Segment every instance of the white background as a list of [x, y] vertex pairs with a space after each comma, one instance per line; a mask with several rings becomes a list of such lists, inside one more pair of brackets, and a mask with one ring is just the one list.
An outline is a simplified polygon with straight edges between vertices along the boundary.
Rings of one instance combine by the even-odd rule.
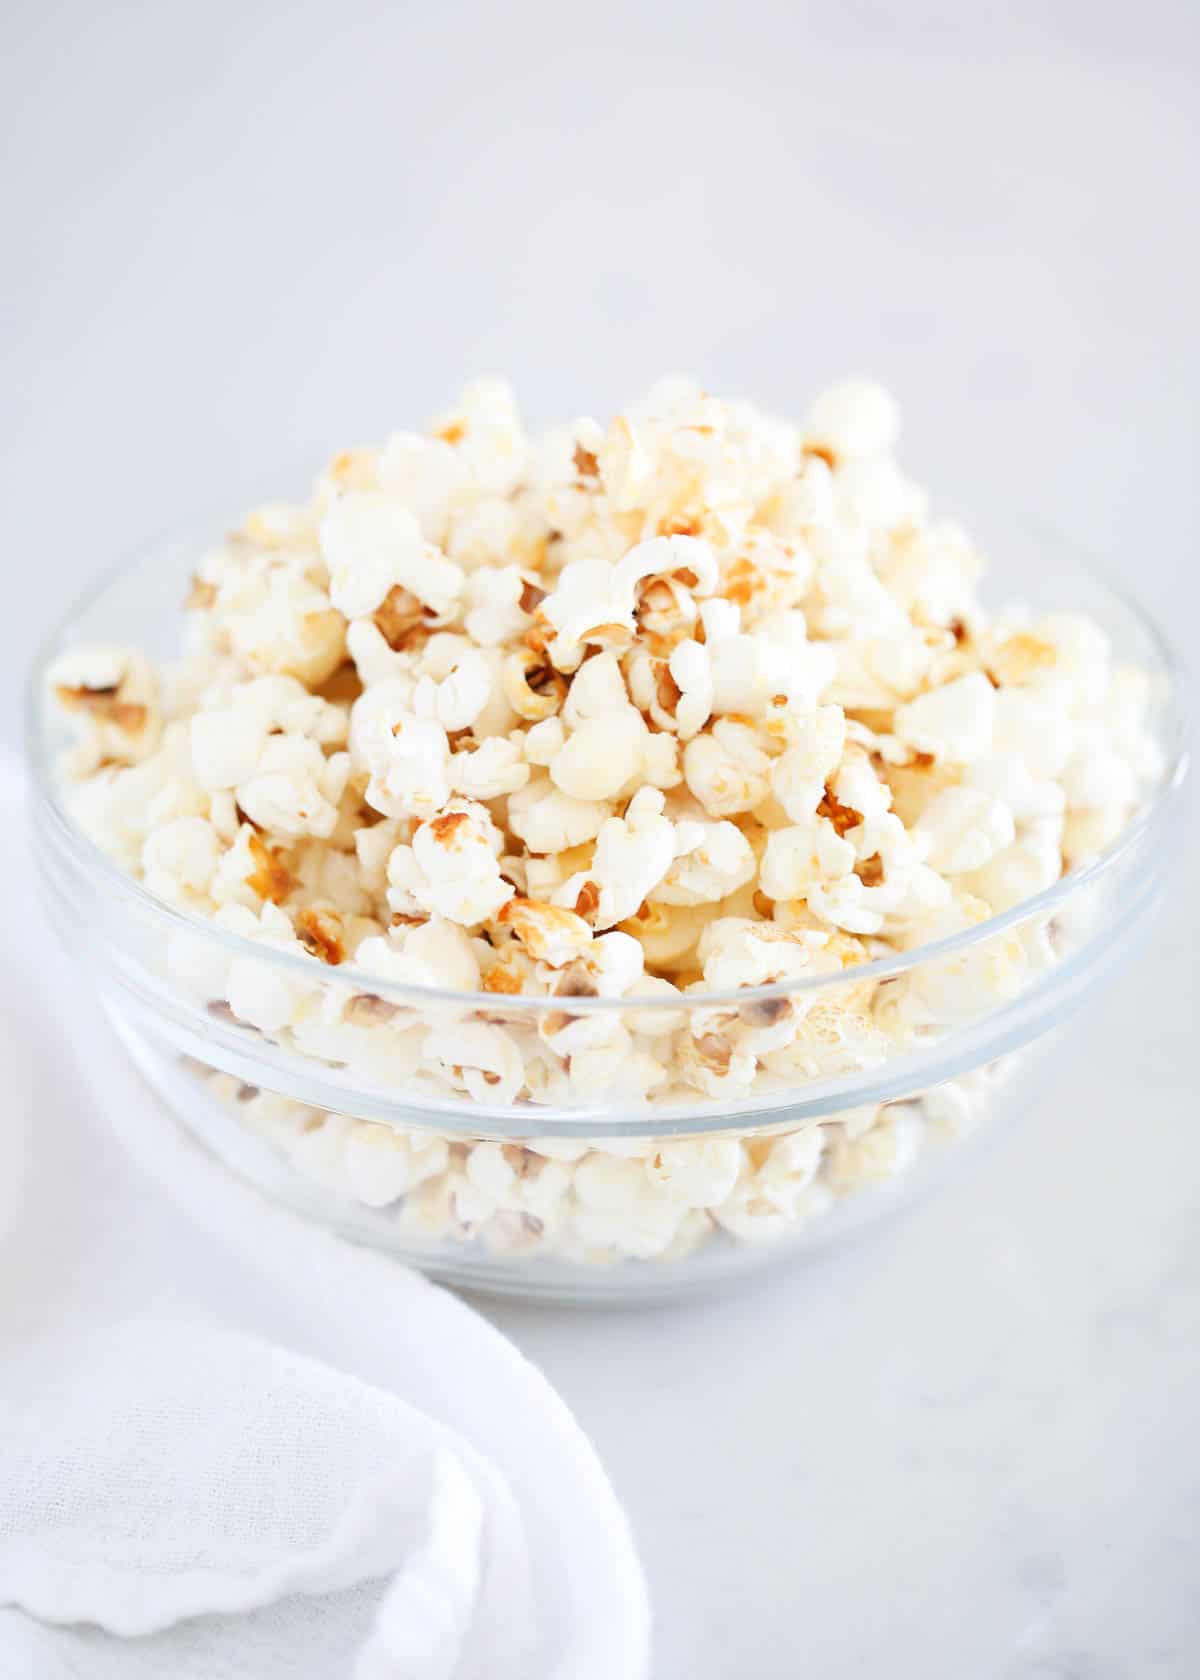
[[[176, 520], [295, 478], [335, 448], [418, 422], [478, 370], [511, 373], [533, 419], [610, 408], [662, 370], [696, 370], [711, 387], [798, 411], [829, 376], [870, 371], [904, 399], [908, 463], [945, 508], [988, 527], [1028, 511], [1050, 519], [1121, 569], [1185, 643], [1197, 612], [1199, 12], [1191, 5], [600, 4], [58, 3], [9, 2], [0, 75], [5, 308], [0, 729], [12, 737], [28, 648], [89, 573]], [[1074, 1069], [965, 1187], [850, 1255], [715, 1305], [613, 1316], [503, 1308], [496, 1316], [547, 1369], [594, 1435], [638, 1528], [659, 1615], [658, 1674], [669, 1680], [870, 1676], [1175, 1680], [1200, 1667], [1197, 1458], [1200, 1152], [1195, 1098], [1181, 1075], [1199, 900], [1192, 866], [1153, 945], [1090, 1020]]]

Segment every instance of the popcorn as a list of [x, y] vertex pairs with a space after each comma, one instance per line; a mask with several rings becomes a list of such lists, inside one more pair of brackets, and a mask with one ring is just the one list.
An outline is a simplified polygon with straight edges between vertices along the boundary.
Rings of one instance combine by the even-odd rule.
[[220, 845], [211, 826], [202, 816], [179, 817], [161, 826], [148, 835], [143, 847], [141, 864], [144, 883], [151, 892], [169, 902], [185, 907], [206, 897], [220, 858]]
[[577, 914], [558, 906], [544, 904], [518, 896], [510, 898], [500, 913], [500, 924], [511, 929], [529, 955], [553, 968], [558, 968], [576, 956], [590, 944], [592, 935], [587, 922]]
[[595, 927], [610, 928], [631, 916], [664, 878], [676, 855], [676, 831], [664, 814], [665, 800], [661, 791], [643, 787], [631, 800], [624, 818], [608, 818], [598, 830], [593, 861], [588, 869], [571, 876], [555, 894], [555, 902], [572, 907]]
[[304, 737], [273, 735], [264, 742], [252, 775], [237, 786], [238, 804], [255, 826], [278, 834], [329, 837], [337, 820], [337, 809], [350, 769], [350, 755], [341, 752], [326, 758], [317, 743]]
[[724, 818], [751, 811], [765, 800], [769, 791], [768, 772], [770, 760], [764, 749], [757, 744], [753, 731], [726, 718], [714, 725], [710, 733], [698, 735], [688, 742], [683, 757], [683, 773], [688, 789], [712, 818]]
[[433, 815], [444, 808], [450, 796], [449, 769], [450, 748], [445, 728], [433, 718], [417, 716], [412, 709], [412, 686], [403, 678], [394, 678], [370, 686], [351, 709], [350, 746], [352, 762], [369, 773], [365, 798], [374, 809], [392, 817]]
[[647, 732], [642, 720], [631, 706], [609, 718], [586, 718], [571, 732], [549, 766], [550, 779], [566, 794], [578, 800], [606, 800], [616, 798], [624, 787], [637, 777], [642, 761], [642, 746]]
[[[895, 461], [898, 409], [888, 394], [863, 380], [832, 387], [797, 427], [673, 378], [607, 426], [585, 417], [531, 443], [506, 384], [478, 380], [429, 428], [335, 457], [306, 505], [266, 504], [200, 560], [189, 600], [189, 653], [161, 669], [133, 648], [72, 648], [53, 663], [49, 684], [79, 739], [65, 765], [75, 822], [159, 900], [244, 942], [232, 949], [175, 925], [164, 964], [184, 998], [212, 1012], [218, 1041], [250, 1031], [420, 1103], [512, 1116], [548, 1109], [647, 1112], [645, 1135], [623, 1143], [565, 1137], [519, 1143], [396, 1131], [355, 1115], [331, 1116], [230, 1080], [220, 1096], [299, 1173], [389, 1219], [412, 1240], [476, 1242], [499, 1254], [674, 1260], [708, 1240], [759, 1240], [801, 1230], [838, 1199], [900, 1172], [967, 1101], [955, 1090], [762, 1135], [655, 1136], [654, 1113], [708, 1103], [764, 1110], [804, 1083], [877, 1067], [997, 1008], [1044, 972], [1067, 947], [1057, 907], [999, 935], [984, 926], [1115, 841], [1161, 770], [1143, 674], [1117, 665], [1101, 628], [1073, 613], [992, 615], [977, 594], [982, 562], [966, 532], [939, 518]], [[870, 962], [964, 932], [978, 935], [961, 950], [877, 979]]]
[[730, 1194], [742, 1169], [742, 1148], [739, 1140], [732, 1138], [678, 1138], [663, 1141], [647, 1161], [646, 1172], [651, 1183], [687, 1206], [697, 1208], [719, 1205]]
[[505, 1106], [512, 1102], [523, 1081], [523, 1066], [520, 1054], [510, 1036], [499, 1027], [480, 1023], [458, 1022], [451, 1026], [436, 1028], [427, 1034], [423, 1046], [423, 1060], [434, 1065], [453, 1086], [463, 1089], [477, 1102]]
[[352, 1194], [367, 1207], [380, 1208], [389, 1206], [421, 1184], [445, 1171], [449, 1156], [447, 1141], [438, 1135], [396, 1131], [387, 1125], [364, 1122], [351, 1126], [344, 1140], [343, 1166], [347, 1183]]
[[[234, 1016], [268, 1035], [280, 1032], [297, 1018], [311, 992], [302, 980], [270, 963], [248, 956], [235, 956], [229, 964], [223, 994]], [[232, 904], [218, 911], [213, 920], [217, 926], [270, 949], [301, 955], [305, 950], [285, 912], [269, 902], [263, 904], [257, 916], [242, 905]]]
[[688, 905], [719, 902], [753, 879], [759, 867], [754, 852], [742, 832], [731, 822], [685, 822], [679, 824], [676, 832], [674, 860], [653, 889], [653, 895], [659, 904]]
[[[416, 715], [435, 719], [449, 734], [470, 729], [482, 715], [492, 696], [494, 673], [490, 660], [481, 651], [455, 644], [448, 651], [447, 668], [437, 680], [430, 673], [422, 674], [413, 691], [412, 706]], [[451, 638], [434, 638], [427, 649], [426, 662], [439, 643], [448, 643]]]
[[927, 806], [917, 823], [915, 832], [926, 840], [928, 864], [943, 874], [957, 874], [980, 869], [1011, 844], [1016, 836], [1013, 812], [1009, 805], [985, 792], [966, 786], [946, 789]]
[[544, 592], [515, 565], [482, 568], [470, 573], [466, 581], [467, 608], [463, 627], [475, 643], [481, 646], [498, 647], [521, 638], [531, 622], [530, 612], [544, 596]]
[[641, 1163], [594, 1152], [585, 1157], [575, 1169], [574, 1186], [576, 1201], [574, 1228], [587, 1247], [615, 1249], [618, 1253], [639, 1258], [652, 1258], [667, 1248], [682, 1221], [685, 1203], [654, 1184]]
[[476, 990], [480, 983], [480, 963], [472, 942], [461, 926], [435, 914], [426, 923], [402, 924], [390, 929], [387, 935], [368, 938], [358, 948], [355, 958], [357, 967], [384, 980], [411, 986], [426, 986], [441, 990]]
[[469, 502], [473, 487], [471, 470], [466, 460], [453, 445], [441, 438], [430, 438], [407, 432], [399, 432], [390, 437], [376, 462], [375, 476], [379, 489], [409, 512], [418, 521], [423, 539], [433, 544], [443, 545], [448, 534], [450, 520], [459, 507]]
[[1062, 773], [1074, 749], [1075, 723], [1060, 707], [1036, 694], [1020, 688], [1003, 687], [995, 694], [993, 748], [997, 753], [1010, 754], [1025, 765], [1032, 776], [1052, 780]]
[[47, 673], [47, 683], [53, 695], [72, 718], [79, 733], [80, 748], [71, 761], [75, 774], [83, 775], [98, 769], [104, 762], [135, 763], [147, 757], [157, 744], [161, 733], [157, 679], [147, 659], [138, 653], [104, 645], [73, 649], [57, 657]]
[[423, 539], [419, 522], [406, 508], [381, 493], [354, 490], [335, 501], [322, 522], [320, 530], [321, 553], [329, 569], [331, 603], [348, 619], [362, 618], [380, 607], [394, 585], [402, 586], [438, 613], [445, 612], [462, 591], [464, 572]]
[[248, 674], [285, 673], [314, 689], [330, 677], [345, 656], [346, 624], [323, 588], [308, 575], [307, 568], [293, 565], [273, 553], [265, 566], [238, 544], [203, 561], [197, 579], [208, 603], [201, 611], [216, 649], [231, 654]]
[[530, 775], [529, 765], [523, 762], [520, 743], [492, 736], [476, 746], [455, 752], [449, 761], [448, 772], [450, 783], [455, 792], [477, 801], [487, 801], [514, 793], [528, 782]]
[[896, 736], [914, 751], [923, 752], [958, 763], [968, 763], [984, 754], [991, 745], [995, 710], [995, 692], [985, 675], [975, 672], [930, 690], [897, 709], [893, 725]]
[[513, 896], [513, 886], [501, 877], [498, 862], [503, 840], [485, 807], [468, 800], [454, 798], [439, 815], [418, 825], [411, 844], [396, 846], [387, 864], [388, 902], [397, 912], [417, 908], [440, 914], [457, 923], [473, 927], [495, 916]]
[[602, 801], [577, 799], [553, 787], [548, 778], [533, 778], [510, 797], [507, 811], [509, 827], [532, 854], [550, 854], [564, 851], [595, 838], [612, 811], [611, 805]]
[[856, 861], [855, 847], [840, 836], [833, 822], [814, 813], [805, 823], [774, 830], [768, 837], [760, 869], [760, 880], [766, 896], [778, 900], [806, 898], [810, 888], [842, 880], [850, 874]]
[[830, 387], [813, 403], [806, 418], [804, 432], [809, 447], [827, 450], [836, 461], [885, 456], [895, 447], [900, 432], [900, 411], [895, 399], [883, 388], [867, 380], [847, 380]]
[[845, 714], [840, 706], [823, 706], [797, 718], [781, 708], [781, 721], [788, 743], [783, 753], [771, 766], [769, 772], [770, 790], [792, 822], [802, 823], [813, 814], [823, 798], [826, 783], [842, 762], [846, 740]]

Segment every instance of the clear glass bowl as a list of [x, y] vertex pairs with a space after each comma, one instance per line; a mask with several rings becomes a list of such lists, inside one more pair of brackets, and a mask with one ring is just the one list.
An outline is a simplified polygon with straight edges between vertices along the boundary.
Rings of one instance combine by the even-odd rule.
[[[54, 767], [66, 734], [45, 693], [45, 666], [68, 645], [109, 640], [168, 656], [178, 650], [180, 599], [211, 527], [163, 541], [106, 578], [73, 607], [34, 665], [29, 696], [28, 744], [35, 785], [36, 849], [48, 912], [142, 1071], [199, 1138], [266, 1193], [443, 1278], [478, 1289], [577, 1299], [683, 1292], [840, 1240], [941, 1177], [987, 1120], [1021, 1106], [1042, 1055], [1141, 931], [1165, 881], [1187, 755], [1178, 669], [1158, 630], [1123, 594], [1074, 561], [1047, 566], [1044, 537], [1007, 552], [999, 597], [1089, 613], [1109, 633], [1117, 659], [1139, 664], [1153, 679], [1152, 723], [1165, 767], [1141, 810], [1103, 855], [1016, 908], [955, 936], [885, 960], [765, 987], [671, 999], [533, 998], [416, 989], [250, 943], [161, 903], [105, 856], [69, 818]], [[686, 1042], [710, 1086], [639, 1104], [625, 1090], [629, 1058]], [[589, 1057], [597, 1072], [588, 1102], [567, 1104], [553, 1070], [564, 1054]], [[874, 1041], [872, 1024], [898, 1008], [925, 1024], [900, 1053]], [[513, 1095], [512, 1053], [540, 1069], [538, 1100]], [[753, 1074], [740, 1086], [721, 1062], [729, 1039]], [[772, 1048], [781, 1021], [799, 1049], [781, 1057]], [[252, 992], [257, 1026], [238, 1004]]]

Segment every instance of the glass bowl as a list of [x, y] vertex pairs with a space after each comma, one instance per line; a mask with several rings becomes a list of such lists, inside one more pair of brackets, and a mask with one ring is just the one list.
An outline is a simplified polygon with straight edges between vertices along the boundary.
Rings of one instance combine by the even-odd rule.
[[[1132, 601], [1073, 559], [1047, 564], [1047, 539], [1027, 537], [1007, 554], [999, 595], [1089, 613], [1108, 633], [1116, 656], [1151, 676], [1151, 721], [1163, 768], [1134, 819], [1101, 855], [1017, 907], [935, 943], [870, 963], [766, 986], [670, 998], [528, 997], [410, 987], [247, 941], [160, 902], [112, 861], [72, 822], [54, 766], [67, 735], [46, 695], [45, 668], [66, 646], [115, 641], [165, 656], [177, 651], [179, 604], [211, 525], [153, 544], [75, 604], [34, 664], [27, 711], [37, 856], [48, 914], [141, 1070], [195, 1135], [268, 1195], [446, 1280], [481, 1290], [584, 1299], [684, 1292], [839, 1241], [940, 1178], [987, 1122], [1021, 1107], [1046, 1052], [1143, 929], [1165, 881], [1186, 757], [1180, 674], [1161, 634]], [[638, 1057], [658, 1055], [684, 1044], [702, 1088], [639, 1099]], [[555, 1075], [566, 1057], [590, 1070], [585, 1098]], [[900, 1050], [877, 1026], [900, 1011], [913, 1026]]]

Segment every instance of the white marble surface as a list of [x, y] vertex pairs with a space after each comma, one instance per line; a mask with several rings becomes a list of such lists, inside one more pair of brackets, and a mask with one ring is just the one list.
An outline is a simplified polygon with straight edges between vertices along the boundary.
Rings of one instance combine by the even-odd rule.
[[[910, 461], [946, 505], [984, 523], [1035, 510], [1105, 556], [1186, 637], [1196, 614], [1200, 246], [1195, 223], [1200, 18], [1186, 3], [957, 5], [693, 4], [345, 4], [12, 0], [0, 84], [7, 292], [0, 518], [0, 733], [17, 731], [17, 692], [29, 644], [94, 570], [183, 515], [224, 505], [340, 445], [420, 418], [472, 371], [510, 370], [538, 416], [612, 404], [656, 371], [681, 366], [784, 407], [843, 370], [876, 371], [905, 398]], [[971, 1676], [973, 1680], [1182, 1680], [1200, 1670], [1200, 1481], [1193, 1427], [1200, 1404], [1200, 1136], [1187, 1045], [1200, 897], [1195, 867], [1143, 956], [1087, 1018], [1056, 1098], [1042, 1100], [971, 1181], [851, 1253], [709, 1305], [594, 1316], [505, 1306], [495, 1316], [548, 1371], [596, 1438], [637, 1525], [658, 1609], [660, 1680]]]

